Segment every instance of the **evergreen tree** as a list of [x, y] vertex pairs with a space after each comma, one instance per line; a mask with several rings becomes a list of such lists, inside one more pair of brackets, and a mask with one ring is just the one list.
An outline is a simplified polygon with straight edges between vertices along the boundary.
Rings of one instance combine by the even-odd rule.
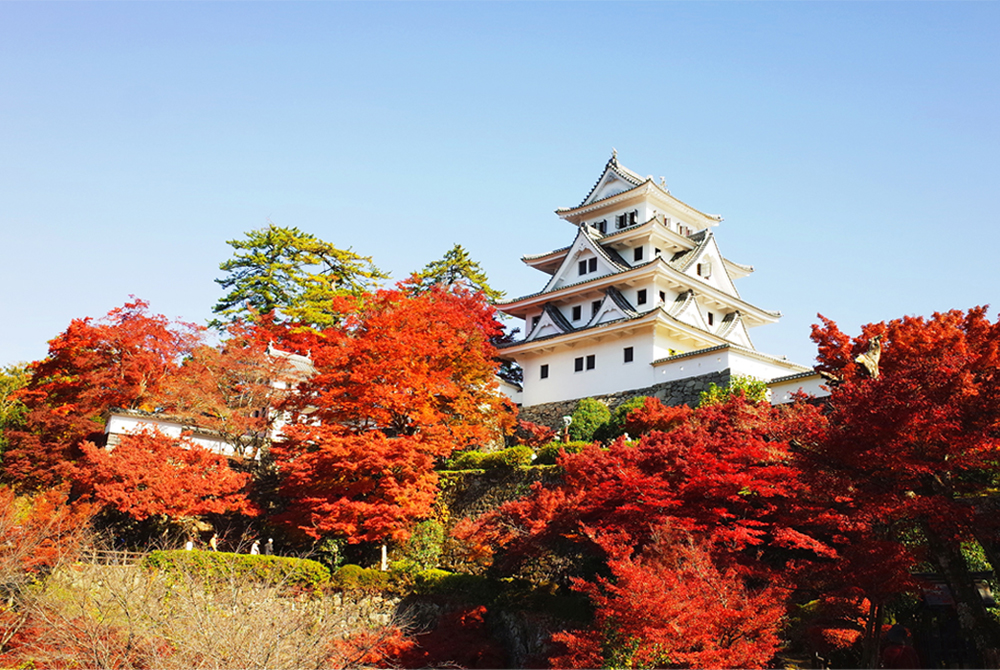
[[337, 247], [297, 228], [286, 228], [269, 223], [267, 227], [246, 233], [246, 239], [229, 240], [228, 244], [236, 250], [234, 257], [221, 264], [219, 268], [229, 274], [215, 281], [228, 291], [212, 310], [223, 318], [212, 322], [215, 327], [242, 318], [275, 312], [277, 317], [318, 327], [331, 326], [338, 318], [330, 311], [329, 302], [333, 297], [350, 294], [358, 296], [388, 276], [373, 264], [371, 259]]
[[482, 292], [490, 304], [494, 304], [504, 297], [504, 292], [492, 288], [489, 284], [487, 275], [476, 261], [472, 260], [467, 251], [460, 244], [456, 244], [442, 258], [427, 265], [407, 282], [411, 291], [415, 293], [425, 292], [435, 285], [451, 286], [460, 285], [474, 292]]

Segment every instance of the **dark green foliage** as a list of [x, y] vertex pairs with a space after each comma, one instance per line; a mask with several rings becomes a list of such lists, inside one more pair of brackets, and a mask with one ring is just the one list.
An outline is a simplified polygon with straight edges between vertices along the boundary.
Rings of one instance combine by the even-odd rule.
[[379, 591], [385, 590], [389, 587], [390, 577], [389, 573], [374, 569], [369, 569], [353, 564], [349, 564], [341, 567], [334, 573], [330, 580], [330, 585], [336, 589], [350, 591], [354, 590]]
[[152, 551], [144, 560], [144, 566], [175, 576], [186, 574], [198, 577], [207, 581], [246, 578], [271, 584], [278, 584], [311, 589], [317, 588], [329, 582], [331, 578], [329, 569], [312, 560], [289, 557], [198, 551], [173, 550], [169, 551]]
[[611, 419], [611, 412], [605, 404], [592, 398], [583, 398], [578, 403], [576, 408], [572, 414], [572, 421], [569, 428], [570, 439], [574, 441], [582, 441], [589, 442], [593, 440], [595, 432]]
[[538, 449], [536, 458], [534, 462], [535, 465], [554, 465], [561, 449], [569, 453], [580, 453], [584, 448], [593, 443], [582, 441], [565, 443], [557, 442], [552, 442], [543, 446]]
[[504, 292], [492, 288], [489, 284], [488, 277], [477, 262], [472, 260], [467, 251], [457, 243], [447, 252], [442, 259], [428, 264], [424, 269], [413, 275], [407, 283], [412, 292], [424, 292], [435, 286], [440, 286], [450, 290], [453, 286], [460, 286], [470, 291], [482, 292], [490, 304], [494, 304], [504, 297]]
[[647, 399], [646, 396], [639, 396], [626, 401], [615, 408], [612, 412], [609, 420], [595, 431], [594, 438], [604, 442], [609, 442], [625, 434], [626, 430], [625, 426], [629, 413], [633, 410], [642, 407]]
[[446, 470], [462, 470], [508, 468], [531, 465], [534, 453], [531, 448], [523, 445], [519, 445], [494, 452], [486, 452], [472, 451], [464, 452], [453, 457], [446, 463]]
[[413, 592], [422, 595], [438, 595], [459, 596], [465, 601], [478, 604], [486, 604], [492, 601], [500, 594], [503, 585], [495, 580], [479, 575], [460, 573], [454, 573], [442, 570], [433, 569], [420, 572], [415, 575], [413, 587]]
[[410, 562], [421, 571], [437, 567], [445, 537], [444, 528], [440, 522], [434, 519], [417, 523], [410, 538], [402, 547], [403, 560]]

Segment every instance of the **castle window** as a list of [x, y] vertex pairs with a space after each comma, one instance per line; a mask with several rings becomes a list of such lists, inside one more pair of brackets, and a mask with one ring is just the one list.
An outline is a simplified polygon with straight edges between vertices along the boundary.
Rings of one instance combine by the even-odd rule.
[[634, 352], [633, 347], [625, 347], [623, 351], [624, 355], [624, 363], [628, 363], [633, 362], [634, 358]]
[[646, 303], [647, 299], [647, 293], [646, 289], [642, 289], [637, 292], [637, 304], [642, 305]]
[[595, 223], [595, 227], [602, 235], [607, 233], [607, 220], [602, 220], [602, 221]]
[[711, 311], [707, 313], [707, 317], [708, 325], [710, 326], [714, 325], [714, 315]]
[[596, 361], [596, 355], [588, 355], [586, 358], [586, 369], [591, 370], [595, 369]]
[[697, 264], [696, 269], [697, 275], [707, 278], [711, 277], [711, 262], [708, 260], [706, 260]]
[[633, 257], [634, 255], [634, 261], [641, 261], [643, 258], [643, 247], [635, 247]]
[[581, 260], [578, 264], [579, 275], [583, 275], [587, 273], [587, 260]]
[[577, 372], [583, 371], [584, 367], [584, 357], [577, 357], [574, 361], [574, 371]]
[[582, 315], [582, 307], [578, 305], [572, 308], [572, 320], [577, 321], [581, 319]]
[[660, 291], [659, 294], [659, 300], [661, 304], [666, 302], [666, 295], [664, 291]]
[[656, 248], [655, 250], [654, 248], [654, 257], [659, 257], [663, 254], [662, 253], [661, 249]]
[[549, 374], [549, 364], [544, 364], [540, 366], [540, 379], [544, 379], [548, 378]]
[[597, 272], [597, 258], [595, 257], [588, 259], [588, 272]]
[[533, 331], [536, 327], [537, 327], [540, 320], [540, 316], [534, 316], [531, 321], [532, 327], [531, 325]]
[[602, 302], [601, 300], [597, 300], [592, 302], [592, 317], [597, 315], [600, 309]]

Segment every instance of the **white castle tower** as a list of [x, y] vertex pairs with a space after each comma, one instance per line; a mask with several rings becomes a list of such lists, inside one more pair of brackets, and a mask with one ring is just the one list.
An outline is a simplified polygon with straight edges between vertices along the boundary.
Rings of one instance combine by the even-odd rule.
[[781, 314], [743, 301], [734, 282], [752, 272], [753, 268], [722, 257], [713, 230], [723, 219], [704, 213], [676, 199], [665, 187], [620, 165], [614, 153], [596, 184], [577, 207], [555, 210], [558, 216], [576, 226], [576, 237], [569, 246], [521, 260], [550, 276], [541, 291], [497, 305], [501, 312], [524, 320], [524, 339], [502, 348], [501, 356], [517, 362], [524, 371], [522, 406], [528, 406], [633, 390], [662, 391], [695, 377], [725, 378], [731, 375], [746, 375], [770, 382], [774, 402], [782, 402], [799, 388], [820, 395], [819, 378], [811, 369], [755, 350], [749, 330], [778, 321]]

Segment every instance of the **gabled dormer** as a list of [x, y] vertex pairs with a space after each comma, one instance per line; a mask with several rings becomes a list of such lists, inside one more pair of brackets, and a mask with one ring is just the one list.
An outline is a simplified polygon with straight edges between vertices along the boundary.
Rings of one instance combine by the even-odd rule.
[[640, 315], [617, 289], [610, 287], [605, 291], [605, 295], [599, 306], [593, 315], [586, 327], [591, 327], [610, 322], [633, 318]]
[[534, 317], [531, 327], [524, 341], [529, 341], [570, 332], [574, 330], [572, 326], [556, 307], [549, 304], [543, 306], [541, 315]]
[[703, 315], [695, 294], [694, 290], [689, 290], [679, 294], [673, 304], [668, 307], [665, 306], [667, 313], [679, 321], [696, 327], [702, 330], [711, 332], [712, 328], [708, 323], [706, 316]]
[[736, 311], [725, 315], [722, 322], [721, 326], [716, 334], [728, 341], [751, 350], [754, 349], [747, 327], [740, 312]]
[[698, 245], [692, 250], [677, 253], [669, 262], [672, 267], [729, 295], [739, 298], [739, 293], [729, 273], [731, 267], [741, 267], [727, 261], [722, 257], [712, 232], [705, 230], [690, 236]]
[[554, 273], [542, 292], [546, 293], [563, 287], [626, 270], [629, 266], [616, 252], [603, 249], [594, 237], [595, 233], [589, 228], [585, 226], [579, 229], [576, 238], [563, 258], [559, 267]]
[[647, 181], [639, 175], [619, 164], [617, 158], [617, 152], [613, 152], [611, 159], [607, 163], [603, 173], [594, 186], [578, 207], [583, 207], [602, 200], [615, 196], [632, 189]]

